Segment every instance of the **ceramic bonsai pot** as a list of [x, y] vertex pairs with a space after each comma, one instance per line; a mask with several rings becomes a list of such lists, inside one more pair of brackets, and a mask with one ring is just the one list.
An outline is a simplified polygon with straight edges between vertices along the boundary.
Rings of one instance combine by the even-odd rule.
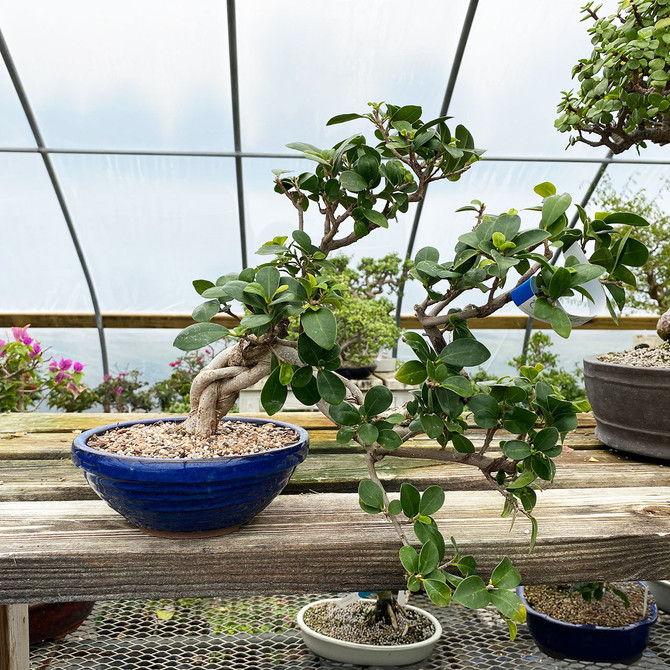
[[431, 637], [420, 642], [404, 645], [393, 645], [383, 646], [355, 643], [339, 640], [319, 633], [307, 626], [304, 620], [304, 616], [308, 609], [322, 603], [334, 602], [338, 599], [322, 599], [311, 603], [302, 608], [298, 613], [297, 618], [304, 642], [311, 651], [322, 658], [355, 665], [382, 666], [400, 666], [418, 663], [427, 658], [431, 655], [442, 633], [442, 629], [438, 620], [427, 611], [408, 605], [406, 607], [424, 616], [433, 624], [435, 631]]
[[658, 459], [670, 460], [670, 413], [667, 408], [670, 395], [670, 368], [646, 368], [600, 361], [594, 356], [584, 358], [584, 374], [586, 393], [597, 423], [595, 431], [596, 437], [612, 448]]
[[607, 627], [591, 625], [581, 625], [565, 622], [534, 610], [524, 596], [524, 588], [520, 586], [517, 591], [527, 611], [527, 625], [534, 640], [540, 650], [551, 657], [561, 659], [566, 658], [586, 661], [631, 664], [640, 658], [647, 645], [651, 626], [656, 622], [658, 614], [656, 605], [651, 602], [651, 616], [629, 625], [618, 627]]
[[658, 608], [666, 612], [670, 613], [670, 581], [650, 581], [644, 582], [645, 584], [653, 595]]
[[59, 639], [76, 630], [91, 612], [96, 601], [78, 601], [80, 602], [56, 603], [45, 603], [33, 604], [29, 606], [29, 643], [33, 644], [48, 639]]
[[256, 423], [270, 423], [293, 429], [298, 435], [298, 441], [290, 445], [260, 453], [209, 459], [168, 459], [122, 456], [89, 447], [86, 443], [91, 437], [113, 429], [138, 423], [149, 424], [158, 421], [183, 422], [184, 418], [147, 420], [108, 425], [83, 432], [74, 439], [72, 450], [72, 461], [84, 470], [87, 481], [100, 497], [129, 521], [147, 532], [167, 536], [195, 537], [224, 534], [249, 521], [268, 505], [285, 487], [297, 465], [306, 458], [310, 439], [304, 429], [284, 422], [265, 419], [228, 417], [223, 419]]
[[377, 369], [375, 364], [369, 366], [351, 367], [345, 366], [337, 369], [336, 373], [349, 380], [359, 380], [366, 379]]

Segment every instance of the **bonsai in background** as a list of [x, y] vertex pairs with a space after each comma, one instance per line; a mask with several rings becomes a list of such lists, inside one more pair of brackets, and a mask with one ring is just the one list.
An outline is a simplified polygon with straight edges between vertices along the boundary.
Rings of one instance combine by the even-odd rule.
[[[577, 414], [589, 405], [566, 400], [538, 378], [539, 370], [525, 366], [519, 376], [488, 383], [483, 391], [472, 383], [464, 369], [484, 363], [491, 353], [471, 332], [466, 321], [495, 313], [512, 300], [511, 291], [534, 276], [536, 289], [535, 316], [548, 321], [559, 335], [568, 338], [573, 324], [556, 301], [577, 294], [591, 299], [583, 284], [599, 278], [604, 284], [625, 284], [629, 266], [643, 265], [647, 258], [645, 247], [620, 229], [618, 224], [646, 226], [648, 222], [633, 213], [612, 213], [593, 220], [578, 206], [578, 227], [567, 227], [571, 196], [544, 182], [534, 189], [541, 199], [525, 229], [517, 209], [490, 215], [482, 202], [465, 208], [474, 218], [450, 254], [429, 246], [418, 251], [411, 274], [424, 286], [425, 298], [413, 307], [424, 334], [407, 332], [403, 337], [417, 358], [404, 363], [395, 376], [399, 381], [420, 386], [406, 406], [392, 409], [393, 395], [384, 385], [371, 388], [364, 397], [359, 388], [334, 372], [340, 365], [341, 340], [335, 312], [343, 305], [345, 286], [336, 279], [331, 254], [387, 227], [414, 202], [421, 202], [431, 181], [457, 181], [481, 156], [468, 130], [459, 124], [452, 135], [445, 116], [423, 122], [421, 107], [371, 103], [369, 113], [340, 115], [328, 121], [330, 125], [361, 119], [371, 124], [375, 139], [373, 145], [359, 132], [325, 150], [303, 142], [289, 145], [317, 164], [315, 171], [289, 176], [277, 170], [274, 190], [285, 196], [296, 210], [298, 227], [289, 236], [278, 236], [256, 251], [268, 259], [264, 264], [219, 277], [216, 281], [196, 280], [193, 287], [206, 300], [193, 311], [195, 323], [179, 333], [174, 344], [184, 350], [195, 350], [228, 336], [237, 342], [216, 355], [195, 378], [191, 390], [191, 412], [182, 426], [187, 433], [208, 438], [236, 401], [239, 393], [269, 374], [260, 398], [264, 408], [271, 416], [283, 408], [290, 385], [299, 402], [316, 406], [339, 427], [338, 442], [355, 441], [365, 448], [369, 477], [359, 484], [359, 497], [362, 510], [388, 518], [402, 545], [399, 555], [410, 592], [424, 590], [435, 604], [447, 605], [452, 599], [473, 609], [494, 605], [508, 623], [512, 637], [526, 613], [514, 589], [522, 578], [505, 556], [486, 581], [478, 574], [474, 557], [461, 554], [455, 540], [446, 541], [434, 518], [445, 502], [444, 490], [434, 485], [422, 492], [403, 483], [399, 499], [390, 500], [375, 469], [382, 459], [396, 456], [464, 463], [478, 468], [489, 483], [504, 496], [503, 515], [529, 518], [531, 549], [536, 542], [536, 490], [554, 477], [562, 436], [577, 427]], [[322, 237], [315, 243], [304, 229], [304, 212], [312, 206], [323, 216]], [[221, 311], [233, 316], [232, 302], [241, 301], [247, 312], [232, 331], [210, 320]], [[549, 263], [556, 249], [566, 250], [575, 243], [590, 257], [585, 264], [569, 253], [562, 268]], [[442, 447], [406, 445], [411, 437], [424, 432]], [[462, 414], [467, 407], [476, 425], [486, 431], [482, 440], [474, 438]], [[300, 320], [298, 342], [287, 339], [290, 317]], [[499, 430], [509, 432], [500, 443], [501, 452], [488, 453]], [[377, 610], [386, 613], [398, 603], [381, 602]], [[411, 528], [421, 546], [418, 552], [408, 534]], [[466, 293], [465, 308], [453, 306]]]
[[637, 285], [628, 298], [630, 307], [648, 312], [658, 313], [662, 315], [657, 326], [659, 337], [665, 340], [670, 339], [670, 214], [664, 212], [658, 204], [663, 195], [670, 195], [670, 180], [664, 181], [655, 197], [649, 197], [645, 189], [635, 189], [633, 180], [629, 180], [621, 191], [615, 190], [610, 181], [605, 178], [596, 194], [596, 204], [604, 209], [623, 209], [638, 212], [651, 223], [648, 227], [640, 230], [637, 235], [638, 239], [646, 245], [650, 252], [647, 262], [642, 266], [631, 269]]
[[602, 5], [594, 6], [595, 2], [588, 2], [583, 9], [584, 19], [594, 21], [587, 31], [592, 35], [593, 51], [588, 58], [580, 59], [571, 74], [581, 83], [577, 91], [564, 92], [558, 108], [559, 116], [554, 125], [562, 132], [576, 131], [570, 138], [570, 144], [582, 142], [594, 147], [605, 146], [617, 155], [633, 146], [645, 147], [647, 142], [664, 145], [670, 142], [670, 5], [664, 0], [621, 0], [616, 14], [602, 17], [597, 14]]
[[137, 369], [124, 372], [118, 372], [112, 375], [104, 375], [103, 380], [94, 390], [97, 400], [103, 407], [104, 412], [114, 411], [120, 413], [139, 411], [150, 412], [153, 405], [151, 389], [147, 387], [147, 382], [141, 379], [141, 372]]
[[58, 361], [46, 355], [47, 350], [43, 349], [40, 343], [28, 334], [28, 325], [22, 328], [12, 327], [12, 339], [0, 340], [0, 412], [36, 410], [46, 399], [51, 406], [51, 398], [56, 395], [69, 398], [76, 398], [79, 393], [84, 366], [80, 362], [62, 358]]
[[337, 256], [331, 259], [335, 269], [332, 276], [340, 284], [346, 287], [342, 292], [342, 300], [340, 306], [334, 309], [340, 349], [340, 356], [343, 367], [361, 367], [372, 366], [380, 351], [395, 347], [401, 334], [400, 328], [396, 327], [394, 313], [395, 305], [390, 298], [396, 297], [406, 279], [411, 264], [407, 261], [402, 263], [399, 256], [394, 253], [377, 260], [370, 258], [363, 258], [355, 269], [349, 266], [349, 258], [345, 256]]

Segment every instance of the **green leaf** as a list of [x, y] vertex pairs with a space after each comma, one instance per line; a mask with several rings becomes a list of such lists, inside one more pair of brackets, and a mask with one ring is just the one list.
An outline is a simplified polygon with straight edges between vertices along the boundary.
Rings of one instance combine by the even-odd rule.
[[507, 590], [496, 590], [489, 591], [490, 601], [502, 615], [513, 621], [520, 622], [524, 622], [526, 617], [526, 610], [520, 598], [515, 592]]
[[172, 619], [175, 613], [174, 611], [165, 610], [161, 609], [159, 609], [154, 612], [159, 620], [168, 620]]
[[334, 421], [343, 426], [351, 426], [358, 425], [361, 421], [360, 411], [348, 402], [343, 402], [336, 405], [331, 405], [329, 409], [330, 414]]
[[419, 508], [419, 513], [425, 516], [431, 516], [439, 510], [442, 506], [444, 504], [445, 496], [443, 489], [439, 486], [434, 485], [427, 488], [422, 495]]
[[403, 444], [402, 439], [395, 431], [391, 429], [380, 430], [377, 440], [380, 446], [387, 450], [392, 451], [399, 448]]
[[636, 214], [628, 212], [617, 212], [606, 215], [602, 220], [608, 224], [623, 224], [633, 226], [648, 226], [649, 222], [642, 217]]
[[503, 447], [503, 453], [509, 458], [516, 460], [522, 460], [531, 455], [531, 447], [526, 443], [519, 440], [510, 440], [505, 443]]
[[444, 432], [444, 424], [441, 418], [434, 414], [422, 414], [420, 417], [420, 422], [423, 429], [430, 438], [436, 438]]
[[323, 399], [331, 405], [338, 405], [343, 402], [346, 395], [346, 387], [340, 378], [332, 372], [328, 370], [318, 370], [316, 379], [318, 391]]
[[548, 182], [543, 182], [543, 183], [536, 185], [533, 190], [539, 195], [544, 198], [556, 194], [556, 187], [552, 183]]
[[555, 312], [558, 308], [551, 305], [547, 299], [540, 297], [536, 299], [533, 305], [533, 312], [535, 317], [541, 320], [550, 320]]
[[469, 555], [458, 558], [458, 559], [454, 565], [456, 566], [465, 578], [476, 573], [476, 562], [473, 556]]
[[360, 174], [351, 170], [345, 170], [340, 175], [340, 182], [343, 188], [349, 191], [357, 193], [365, 190], [369, 187], [366, 181]]
[[532, 470], [528, 469], [523, 471], [516, 479], [516, 480], [506, 485], [507, 489], [513, 490], [525, 487], [526, 486], [535, 480], [535, 475]]
[[503, 418], [503, 427], [511, 433], [518, 434], [525, 433], [533, 427], [538, 418], [535, 413], [522, 407], [517, 406], [506, 412]]
[[507, 619], [505, 619], [505, 623], [507, 624], [509, 631], [509, 633], [510, 641], [514, 641], [517, 635], [517, 631], [518, 629], [517, 625], [514, 621]]
[[489, 350], [482, 343], [475, 339], [467, 337], [455, 340], [449, 343], [439, 354], [438, 359], [449, 365], [456, 367], [463, 367], [479, 365], [489, 359], [491, 355]]
[[438, 549], [439, 559], [440, 560], [444, 559], [445, 550], [444, 539], [442, 535], [439, 531], [435, 522], [431, 519], [430, 523], [425, 523], [419, 520], [416, 520], [413, 527], [417, 538], [424, 544], [431, 540]]
[[414, 352], [420, 360], [424, 363], [434, 358], [429, 346], [420, 334], [412, 332], [406, 332], [403, 337], [408, 345]]
[[364, 444], [368, 446], [372, 445], [377, 441], [379, 434], [377, 427], [373, 424], [365, 423], [360, 426], [358, 432], [359, 437]]
[[313, 378], [313, 372], [311, 366], [307, 365], [299, 368], [295, 370], [291, 383], [293, 388], [307, 386]]
[[419, 555], [417, 569], [417, 573], [424, 575], [428, 574], [436, 569], [439, 563], [439, 553], [437, 548], [432, 540], [430, 540], [424, 544]]
[[364, 118], [364, 116], [360, 114], [354, 113], [347, 113], [334, 116], [326, 123], [326, 126], [329, 126], [343, 123], [360, 118]]
[[294, 374], [293, 367], [288, 363], [283, 362], [280, 366], [279, 380], [282, 385], [287, 386], [291, 383]]
[[467, 379], [461, 375], [453, 375], [442, 381], [442, 386], [457, 393], [461, 397], [466, 398], [470, 397], [476, 393], [476, 389], [470, 380]]
[[420, 499], [420, 492], [412, 485], [408, 483], [402, 483], [400, 489], [400, 500], [404, 514], [410, 519], [415, 517], [419, 513]]
[[376, 512], [381, 512], [384, 508], [384, 503], [383, 492], [380, 486], [376, 483], [369, 479], [365, 479], [360, 482], [358, 487], [359, 501], [360, 503], [376, 510]]
[[401, 107], [394, 112], [392, 116], [392, 121], [396, 122], [399, 121], [406, 121], [411, 124], [419, 120], [423, 109], [419, 106], [413, 105], [407, 105]]
[[288, 391], [287, 387], [281, 384], [280, 379], [280, 367], [277, 367], [269, 376], [265, 383], [261, 392], [261, 404], [268, 415], [272, 415], [281, 410], [286, 400]]
[[272, 315], [266, 314], [253, 314], [243, 318], [240, 323], [241, 326], [245, 328], [252, 329], [258, 328], [268, 324], [272, 321]]
[[307, 384], [300, 386], [293, 385], [292, 388], [293, 393], [297, 400], [304, 405], [309, 406], [316, 404], [321, 399], [315, 378], [311, 377]]
[[643, 266], [647, 261], [649, 257], [649, 253], [647, 247], [641, 242], [630, 237], [627, 241], [619, 258], [618, 263], [628, 266], [637, 267]]
[[220, 304], [218, 300], [210, 300], [199, 305], [193, 310], [192, 315], [193, 320], [199, 322], [209, 322], [219, 311]]
[[310, 252], [313, 245], [311, 239], [309, 235], [303, 231], [299, 230], [294, 230], [292, 234], [293, 239], [300, 248], [305, 251]]
[[533, 247], [549, 237], [550, 235], [547, 231], [539, 229], [532, 229], [530, 230], [522, 231], [519, 235], [514, 238], [514, 242], [516, 245], [516, 250], [521, 251]]
[[174, 346], [184, 351], [192, 351], [208, 345], [228, 335], [230, 331], [222, 325], [206, 322], [190, 325], [180, 332], [175, 339], [173, 343]]
[[561, 309], [554, 309], [551, 316], [551, 325], [554, 331], [560, 336], [567, 339], [569, 336], [572, 329], [572, 325], [569, 317], [565, 311]]
[[537, 433], [533, 441], [533, 445], [535, 449], [544, 452], [553, 448], [557, 443], [559, 439], [559, 431], [554, 427], [549, 427], [543, 429]]
[[469, 439], [462, 435], [458, 433], [454, 433], [451, 438], [454, 447], [457, 452], [462, 453], [475, 453], [475, 448], [473, 444]]
[[343, 444], [348, 444], [353, 438], [355, 434], [355, 428], [346, 426], [339, 429], [336, 436], [336, 442]]
[[389, 502], [388, 510], [389, 514], [396, 516], [402, 513], [402, 508], [399, 500], [393, 500]]
[[559, 266], [556, 270], [550, 280], [548, 288], [550, 299], [555, 300], [564, 295], [571, 285], [572, 276], [568, 269]]
[[363, 406], [365, 412], [365, 416], [369, 419], [387, 410], [391, 405], [393, 401], [393, 394], [387, 387], [380, 385], [370, 388], [366, 393]]
[[493, 571], [491, 577], [491, 582], [496, 588], [503, 589], [510, 589], [515, 588], [521, 584], [521, 576], [514, 566], [509, 558], [505, 556], [496, 567]]
[[468, 408], [473, 412], [475, 423], [482, 428], [492, 428], [497, 424], [500, 413], [500, 409], [498, 404], [494, 398], [487, 394], [477, 394], [468, 400]]
[[259, 269], [256, 275], [256, 279], [255, 280], [263, 289], [267, 298], [272, 298], [279, 287], [281, 278], [278, 269], [272, 266], [264, 266]]
[[545, 229], [565, 213], [572, 201], [571, 195], [564, 193], [559, 195], [557, 194], [548, 196], [544, 200], [542, 208], [542, 215], [540, 223], [540, 227]]
[[466, 607], [473, 609], [478, 609], [486, 607], [490, 602], [489, 592], [483, 580], [478, 575], [473, 575], [464, 579], [457, 587], [453, 595], [453, 600], [458, 603]]
[[384, 228], [388, 228], [388, 221], [386, 217], [382, 214], [374, 210], [364, 210], [363, 214], [367, 220], [376, 225]]
[[546, 481], [552, 481], [555, 471], [555, 467], [552, 461], [544, 455], [536, 454], [531, 457], [531, 466], [532, 470], [536, 476]]
[[411, 360], [403, 364], [396, 373], [396, 379], [402, 383], [413, 385], [420, 384], [427, 378], [426, 366], [419, 361], [415, 360]]
[[418, 570], [418, 565], [419, 557], [416, 550], [410, 546], [403, 546], [399, 551], [400, 560], [402, 565], [409, 574], [416, 574]]
[[415, 265], [421, 262], [427, 261], [437, 263], [439, 260], [439, 252], [436, 248], [428, 246], [430, 247], [425, 247], [419, 250], [416, 255], [414, 261]]
[[192, 284], [197, 293], [201, 295], [206, 290], [215, 286], [213, 282], [206, 280], [201, 279], [199, 280], [193, 280]]
[[434, 604], [440, 607], [445, 607], [449, 605], [451, 600], [451, 590], [446, 584], [440, 581], [431, 579], [424, 579], [423, 585], [427, 595]]
[[301, 319], [301, 323], [305, 333], [309, 338], [321, 347], [328, 350], [332, 348], [336, 341], [337, 331], [336, 319], [332, 311], [324, 307], [320, 307], [315, 311], [309, 310], [302, 315]]
[[537, 520], [533, 517], [531, 517], [531, 537], [530, 542], [529, 553], [533, 551], [536, 543], [538, 530], [538, 525]]

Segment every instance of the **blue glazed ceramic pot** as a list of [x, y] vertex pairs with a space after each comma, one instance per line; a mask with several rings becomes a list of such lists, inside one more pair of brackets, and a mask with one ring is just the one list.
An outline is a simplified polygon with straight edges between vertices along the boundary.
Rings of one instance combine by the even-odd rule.
[[658, 614], [656, 605], [651, 602], [651, 616], [627, 626], [617, 627], [608, 627], [589, 625], [579, 625], [565, 622], [536, 611], [528, 603], [524, 596], [522, 585], [516, 589], [527, 611], [527, 623], [530, 632], [540, 650], [552, 657], [560, 659], [565, 658], [587, 661], [631, 664], [639, 659], [647, 645], [651, 626], [656, 622]]
[[153, 419], [107, 425], [83, 432], [75, 438], [72, 448], [72, 461], [84, 470], [88, 483], [102, 499], [133, 524], [148, 532], [169, 536], [177, 535], [190, 537], [224, 534], [249, 521], [261, 511], [284, 489], [297, 465], [305, 459], [309, 445], [308, 433], [298, 426], [275, 420], [229, 417], [222, 420], [244, 421], [259, 424], [268, 422], [293, 429], [299, 436], [297, 443], [260, 453], [211, 459], [167, 459], [135, 457], [112, 454], [87, 446], [88, 439], [118, 427], [126, 427], [137, 423], [150, 424], [158, 421], [183, 422], [184, 418]]

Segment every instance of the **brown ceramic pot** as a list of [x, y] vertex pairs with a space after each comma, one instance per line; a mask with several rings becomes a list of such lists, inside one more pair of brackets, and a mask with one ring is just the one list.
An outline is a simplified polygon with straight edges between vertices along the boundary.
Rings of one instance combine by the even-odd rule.
[[55, 603], [42, 603], [30, 605], [29, 610], [29, 640], [30, 644], [49, 639], [59, 639], [76, 630], [91, 612], [94, 606], [95, 601], [83, 601], [81, 602]]
[[597, 423], [595, 433], [597, 438], [612, 448], [657, 459], [670, 460], [670, 368], [646, 368], [600, 361], [594, 356], [584, 358], [584, 373], [586, 393]]

